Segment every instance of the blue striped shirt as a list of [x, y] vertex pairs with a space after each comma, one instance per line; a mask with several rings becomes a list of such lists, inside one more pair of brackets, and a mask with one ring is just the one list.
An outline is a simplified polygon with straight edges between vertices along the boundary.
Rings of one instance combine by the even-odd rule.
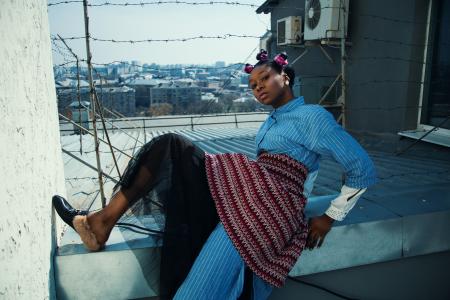
[[255, 139], [257, 156], [263, 151], [271, 153], [284, 153], [304, 164], [311, 173], [318, 170], [320, 158], [333, 159], [343, 167], [346, 175], [345, 185], [354, 188], [366, 188], [378, 181], [374, 165], [367, 153], [356, 140], [337, 123], [332, 114], [320, 105], [305, 104], [302, 95], [273, 110], [259, 128]]

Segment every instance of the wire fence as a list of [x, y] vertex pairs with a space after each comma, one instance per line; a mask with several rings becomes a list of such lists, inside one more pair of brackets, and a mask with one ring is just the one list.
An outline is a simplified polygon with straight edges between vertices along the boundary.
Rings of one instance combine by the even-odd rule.
[[[63, 68], [69, 72], [76, 62], [87, 62], [86, 59], [76, 57], [59, 43], [63, 41], [76, 41], [87, 40], [98, 43], [140, 45], [148, 43], [169, 43], [190, 42], [198, 40], [227, 40], [252, 39], [258, 41], [266, 35], [258, 35], [242, 33], [226, 33], [213, 35], [199, 35], [165, 38], [157, 38], [149, 37], [138, 39], [127, 39], [97, 35], [61, 36], [51, 35], [52, 51], [63, 59], [63, 63], [54, 65], [55, 68]], [[146, 137], [147, 131], [158, 130], [164, 128], [189, 128], [193, 130], [202, 126], [227, 125], [238, 127], [243, 124], [260, 124], [264, 119], [251, 120], [239, 119], [242, 115], [259, 115], [263, 117], [269, 112], [253, 113], [244, 114], [220, 114], [210, 115], [205, 113], [197, 116], [187, 116], [185, 124], [154, 124], [155, 120], [159, 121], [180, 120], [180, 117], [137, 118], [129, 119], [124, 118], [107, 120], [113, 124], [98, 127], [98, 131], [133, 130], [142, 130]], [[247, 9], [253, 9], [261, 7], [253, 3], [222, 1], [158, 1], [112, 2], [101, 2], [88, 4], [88, 8], [99, 9], [107, 7], [142, 7], [160, 5], [181, 5], [204, 6], [230, 5]], [[361, 87], [367, 88], [369, 86], [377, 88], [392, 86], [403, 88], [407, 86], [418, 88], [428, 85], [449, 84], [444, 80], [419, 80], [399, 78], [377, 79], [364, 80], [356, 79], [350, 80], [346, 79], [345, 86], [348, 92]], [[438, 65], [432, 61], [420, 58], [400, 55], [396, 56], [379, 55], [375, 56], [352, 56], [350, 51], [345, 58], [346, 62], [350, 64], [382, 63], [389, 64], [395, 63], [429, 67]], [[353, 34], [350, 41], [361, 41], [375, 45], [382, 45], [419, 48], [440, 46], [445, 48], [450, 47], [450, 43], [438, 43], [430, 42], [418, 43], [411, 40], [393, 40], [362, 34]], [[238, 75], [242, 68], [257, 48], [256, 48], [241, 62], [219, 67], [192, 65], [184, 65], [180, 67], [159, 67], [159, 70], [197, 69], [223, 71], [230, 72], [217, 93], [224, 93], [231, 85], [232, 79]], [[392, 112], [400, 110], [412, 110], [417, 111], [423, 109], [422, 105], [391, 105], [387, 100], [384, 104], [357, 107], [354, 103], [350, 108], [339, 103], [327, 105], [331, 109], [345, 109], [345, 113], [374, 112]], [[356, 14], [349, 11], [349, 17], [367, 19], [383, 22], [394, 23], [398, 26], [409, 26], [413, 24], [426, 25], [434, 25], [439, 22], [434, 20], [426, 21], [390, 18], [385, 16], [363, 13]], [[303, 74], [299, 76], [301, 80], [299, 84], [300, 88], [311, 86], [322, 87], [327, 84], [322, 81], [310, 82], [319, 79], [332, 81], [338, 74], [328, 74]], [[143, 65], [117, 60], [107, 62], [92, 62], [92, 66], [105, 67], [130, 66], [149, 69], [150, 65]], [[62, 5], [81, 4], [84, 1], [60, 1], [48, 3], [48, 9]], [[304, 13], [304, 7], [276, 5], [277, 8], [289, 10], [297, 14]], [[85, 176], [65, 178], [69, 182], [74, 182], [82, 180], [98, 180], [98, 177]], [[223, 117], [232, 118], [231, 120], [210, 122], [204, 120], [209, 117]], [[61, 132], [73, 132], [73, 128], [63, 128], [73, 125], [67, 122], [61, 122]], [[84, 154], [95, 152], [110, 155], [113, 150], [106, 151], [98, 150], [84, 150]], [[409, 174], [394, 174], [380, 180], [390, 180], [398, 176], [405, 176]], [[202, 102], [205, 110], [216, 101], [215, 100]], [[335, 64], [325, 60], [320, 62], [308, 61], [312, 63]], [[436, 174], [449, 174], [447, 170], [436, 172]], [[128, 147], [122, 150], [126, 152], [137, 149]], [[109, 180], [116, 180], [120, 176], [113, 176]], [[329, 51], [336, 51], [340, 50], [329, 47]], [[410, 56], [410, 51], [400, 52]], [[78, 151], [67, 151], [68, 155]], [[422, 137], [436, 129], [436, 126]], [[124, 124], [128, 121], [132, 126]], [[331, 7], [321, 7], [322, 10]]]

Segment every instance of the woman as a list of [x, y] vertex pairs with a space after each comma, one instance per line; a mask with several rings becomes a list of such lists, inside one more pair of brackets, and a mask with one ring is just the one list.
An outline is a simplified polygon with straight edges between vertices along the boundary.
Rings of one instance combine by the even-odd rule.
[[[247, 64], [244, 70], [250, 74], [249, 84], [258, 102], [275, 107], [256, 134], [257, 161], [251, 160], [243, 154], [229, 153], [214, 155], [203, 151], [181, 136], [174, 134], [160, 136], [142, 147], [135, 159], [131, 161], [109, 204], [100, 212], [90, 213], [73, 210], [61, 197], [54, 197], [54, 205], [61, 217], [79, 233], [86, 246], [92, 250], [100, 250], [107, 240], [111, 229], [124, 212], [151, 190], [164, 162], [170, 161], [177, 184], [173, 185], [176, 197], [163, 204], [166, 217], [164, 241], [161, 257], [161, 296], [177, 299], [233, 299], [246, 297], [252, 299], [267, 299], [274, 287], [282, 287], [288, 274], [304, 248], [320, 247], [335, 220], [342, 220], [368, 186], [377, 182], [372, 161], [358, 143], [338, 125], [330, 113], [318, 105], [305, 105], [302, 97], [294, 98], [292, 90], [295, 75], [293, 70], [287, 66], [287, 57], [283, 52], [270, 61], [265, 50], [257, 54], [258, 63], [254, 66]], [[342, 165], [346, 174], [346, 181], [339, 196], [331, 202], [329, 207], [323, 215], [311, 218], [307, 221], [304, 214], [304, 208], [319, 166], [319, 159], [323, 156], [330, 156]]]

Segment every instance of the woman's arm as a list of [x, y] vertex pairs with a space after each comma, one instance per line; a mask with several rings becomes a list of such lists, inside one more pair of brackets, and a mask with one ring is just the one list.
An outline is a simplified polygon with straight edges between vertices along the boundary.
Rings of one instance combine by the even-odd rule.
[[341, 221], [353, 207], [358, 199], [366, 190], [368, 186], [372, 185], [378, 181], [374, 165], [372, 161], [367, 153], [356, 140], [339, 125], [331, 114], [323, 108], [317, 110], [317, 119], [321, 121], [321, 126], [316, 133], [318, 136], [314, 145], [312, 145], [312, 151], [319, 153], [323, 157], [332, 158], [343, 167], [345, 174], [345, 184], [342, 186], [340, 195], [330, 203], [330, 207], [327, 209], [326, 214], [336, 220]]
[[307, 246], [310, 248], [321, 245], [326, 234], [331, 228], [332, 224], [335, 220], [342, 221], [349, 212], [354, 206], [362, 194], [366, 191], [367, 187], [378, 181], [373, 163], [367, 153], [355, 139], [349, 134], [337, 123], [332, 115], [322, 107], [318, 107], [313, 118], [309, 119], [314, 121], [309, 126], [310, 132], [313, 136], [310, 149], [315, 152], [326, 158], [332, 158], [342, 166], [345, 172], [346, 177], [345, 184], [342, 186], [340, 195], [330, 202], [330, 206], [323, 215], [310, 220], [310, 233]]

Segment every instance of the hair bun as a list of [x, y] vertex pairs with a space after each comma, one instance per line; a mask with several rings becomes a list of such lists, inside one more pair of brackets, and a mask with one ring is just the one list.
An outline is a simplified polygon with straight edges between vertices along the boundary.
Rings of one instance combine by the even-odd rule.
[[261, 49], [259, 53], [257, 54], [256, 59], [259, 61], [267, 61], [268, 59], [268, 52], [266, 50], [262, 49]]
[[288, 64], [287, 56], [286, 52], [281, 52], [275, 56], [273, 60], [278, 64], [283, 67], [284, 66]]
[[251, 73], [254, 68], [254, 66], [248, 63], [246, 65], [245, 63], [244, 71], [249, 74]]

